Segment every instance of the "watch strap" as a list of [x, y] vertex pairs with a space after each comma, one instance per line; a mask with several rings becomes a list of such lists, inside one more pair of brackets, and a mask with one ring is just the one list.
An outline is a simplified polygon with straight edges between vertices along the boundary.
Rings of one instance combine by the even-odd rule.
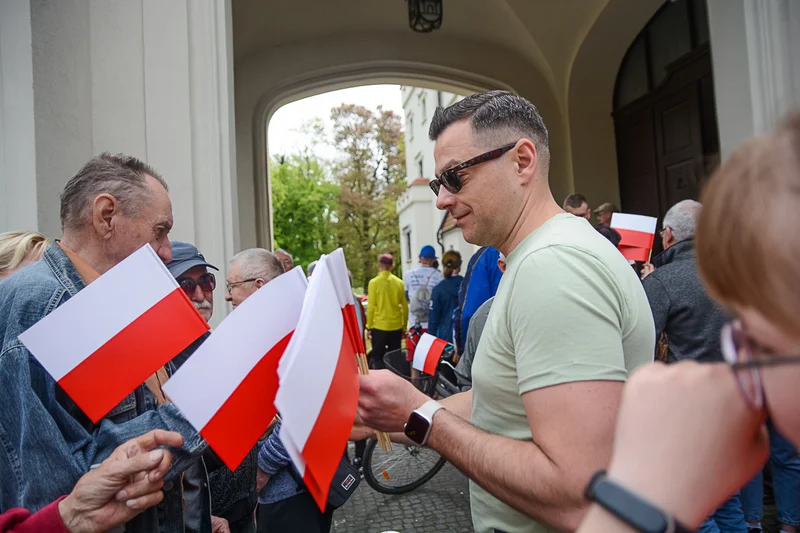
[[693, 531], [676, 520], [672, 516], [615, 481], [608, 478], [605, 471], [599, 471], [592, 478], [587, 486], [585, 493], [587, 499], [596, 503], [631, 527], [643, 533], [693, 533]]
[[433, 416], [439, 409], [443, 409], [445, 407], [435, 400], [428, 400], [421, 406], [417, 409], [415, 411], [427, 419], [432, 423]]

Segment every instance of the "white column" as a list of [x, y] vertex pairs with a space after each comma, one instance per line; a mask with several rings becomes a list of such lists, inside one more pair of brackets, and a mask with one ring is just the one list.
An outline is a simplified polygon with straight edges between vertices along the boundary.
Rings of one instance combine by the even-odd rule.
[[0, 232], [18, 229], [37, 230], [36, 163], [34, 125], [33, 83], [30, 8], [28, 2], [0, 2]]
[[800, 106], [800, 5], [794, 0], [708, 0], [715, 92], [722, 155], [723, 160], [745, 139], [773, 128], [785, 113]]

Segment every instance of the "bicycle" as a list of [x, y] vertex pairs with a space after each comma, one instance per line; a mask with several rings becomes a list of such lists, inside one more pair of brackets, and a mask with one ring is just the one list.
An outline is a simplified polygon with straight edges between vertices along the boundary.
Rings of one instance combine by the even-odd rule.
[[[385, 452], [378, 446], [376, 440], [370, 439], [367, 443], [363, 457], [362, 467], [365, 481], [375, 490], [384, 494], [394, 495], [407, 493], [425, 484], [437, 474], [447, 461], [431, 448], [399, 444], [394, 444], [391, 451]], [[385, 366], [390, 370], [411, 382], [427, 396], [443, 398], [460, 391], [456, 383], [454, 367], [450, 361], [454, 353], [454, 348], [450, 345], [443, 354], [434, 376], [423, 375], [412, 377], [410, 369], [411, 364], [406, 358], [406, 352], [402, 349], [389, 352], [384, 356]]]

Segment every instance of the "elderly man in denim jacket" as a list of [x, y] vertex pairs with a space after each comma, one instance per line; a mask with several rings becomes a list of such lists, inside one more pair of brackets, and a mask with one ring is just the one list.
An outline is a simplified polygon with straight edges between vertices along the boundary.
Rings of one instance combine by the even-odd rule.
[[[163, 368], [130, 394], [97, 424], [93, 424], [70, 399], [18, 339], [18, 335], [80, 291], [90, 282], [148, 242], [163, 260], [170, 261], [172, 251], [167, 237], [172, 225], [172, 210], [165, 183], [155, 171], [141, 161], [129, 156], [103, 154], [89, 161], [67, 184], [61, 196], [61, 213], [63, 240], [50, 246], [39, 261], [0, 283], [0, 390], [3, 396], [3, 407], [0, 411], [0, 513], [16, 506], [35, 511], [72, 489], [78, 479], [125, 441], [154, 429], [176, 430], [184, 437], [184, 446], [173, 451], [173, 467], [165, 479], [165, 498], [161, 504], [141, 514], [125, 526], [125, 532], [184, 533], [180, 484], [176, 475], [196, 461], [207, 445], [172, 403], [165, 403], [160, 387], [167, 375]], [[147, 283], [147, 279], [130, 279], [129, 283]]]

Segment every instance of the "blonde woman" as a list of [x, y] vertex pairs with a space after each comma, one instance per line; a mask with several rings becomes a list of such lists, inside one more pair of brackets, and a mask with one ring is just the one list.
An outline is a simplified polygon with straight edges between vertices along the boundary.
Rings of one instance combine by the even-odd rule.
[[0, 280], [7, 278], [19, 270], [39, 260], [50, 242], [45, 236], [37, 232], [15, 231], [0, 234]]

